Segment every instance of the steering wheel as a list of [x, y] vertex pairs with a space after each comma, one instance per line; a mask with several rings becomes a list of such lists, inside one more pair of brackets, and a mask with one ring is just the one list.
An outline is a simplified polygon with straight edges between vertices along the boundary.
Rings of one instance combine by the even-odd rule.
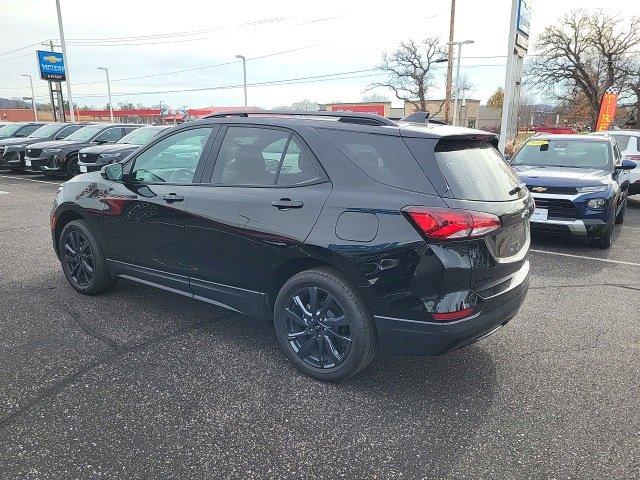
[[185, 168], [177, 168], [171, 175], [169, 179], [169, 183], [190, 183], [192, 182], [195, 171]]

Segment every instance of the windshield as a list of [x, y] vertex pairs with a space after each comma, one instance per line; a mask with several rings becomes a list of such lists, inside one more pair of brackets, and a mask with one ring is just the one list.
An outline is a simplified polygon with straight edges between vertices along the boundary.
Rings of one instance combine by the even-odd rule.
[[564, 167], [598, 169], [611, 168], [612, 164], [609, 143], [605, 141], [598, 141], [578, 139], [563, 140], [530, 139], [520, 150], [511, 161], [511, 165], [522, 165], [548, 167]]
[[1, 128], [0, 129], [0, 136], [9, 136], [13, 135], [16, 131], [24, 125], [25, 124], [19, 123], [15, 123], [17, 124], [8, 124]]
[[115, 143], [124, 144], [143, 145], [156, 136], [159, 132], [163, 130], [162, 128], [152, 127], [144, 127], [135, 130], [126, 135]]
[[45, 138], [49, 137], [53, 135], [61, 128], [60, 124], [48, 124], [50, 125], [45, 125], [28, 135], [27, 138]]
[[98, 125], [89, 126], [82, 128], [79, 130], [66, 137], [66, 140], [79, 141], [88, 141], [105, 128], [104, 126]]

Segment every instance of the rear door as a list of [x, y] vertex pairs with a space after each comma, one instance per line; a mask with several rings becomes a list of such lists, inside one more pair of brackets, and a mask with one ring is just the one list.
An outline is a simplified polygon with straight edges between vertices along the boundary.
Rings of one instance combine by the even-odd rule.
[[489, 213], [499, 217], [502, 225], [500, 229], [482, 238], [469, 241], [470, 255], [473, 262], [472, 277], [472, 288], [476, 290], [487, 288], [501, 283], [520, 270], [526, 261], [530, 240], [529, 218], [533, 205], [531, 197], [512, 169], [504, 160], [488, 138], [445, 137], [434, 144], [426, 139], [408, 138], [404, 140], [430, 177], [449, 207]]
[[209, 184], [197, 186], [187, 205], [187, 231], [188, 265], [192, 291], [198, 297], [252, 315], [258, 315], [263, 279], [271, 268], [298, 254], [298, 248], [310, 232], [331, 189], [331, 185], [313, 155], [302, 139], [289, 130], [262, 126], [230, 126], [224, 128], [219, 137], [215, 162], [208, 176]]

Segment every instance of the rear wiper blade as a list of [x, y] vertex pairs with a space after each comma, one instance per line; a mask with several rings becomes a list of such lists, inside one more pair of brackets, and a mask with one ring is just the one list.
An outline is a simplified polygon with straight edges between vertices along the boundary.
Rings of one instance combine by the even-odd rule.
[[508, 192], [508, 195], [514, 195], [520, 192], [524, 186], [525, 185], [518, 185], [518, 186], [514, 188]]

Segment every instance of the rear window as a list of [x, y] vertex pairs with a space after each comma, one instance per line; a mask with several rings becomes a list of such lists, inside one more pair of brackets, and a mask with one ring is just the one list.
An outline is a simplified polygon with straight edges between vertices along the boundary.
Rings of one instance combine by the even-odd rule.
[[426, 176], [401, 138], [393, 136], [363, 133], [328, 130], [322, 130], [322, 134], [330, 141], [348, 158], [367, 175], [380, 183], [390, 186], [423, 193], [430, 193], [434, 192]]
[[526, 189], [510, 194], [521, 183], [513, 170], [504, 160], [491, 143], [477, 140], [442, 140], [435, 146], [435, 157], [439, 167], [449, 187], [452, 196], [459, 199], [489, 201], [504, 201], [517, 199], [526, 195]]

